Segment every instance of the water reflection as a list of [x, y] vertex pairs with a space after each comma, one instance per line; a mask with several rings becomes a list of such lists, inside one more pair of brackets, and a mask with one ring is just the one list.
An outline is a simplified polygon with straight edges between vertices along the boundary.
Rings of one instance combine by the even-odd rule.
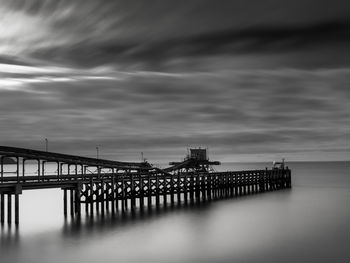
[[105, 232], [109, 232], [113, 229], [114, 230], [131, 226], [141, 223], [143, 224], [148, 221], [158, 219], [171, 213], [188, 212], [197, 214], [202, 213], [209, 209], [213, 203], [210, 202], [200, 202], [196, 203], [180, 203], [170, 206], [154, 206], [142, 209], [139, 207], [133, 210], [127, 210], [124, 212], [116, 212], [115, 214], [108, 212], [104, 215], [100, 214], [92, 215], [86, 214], [79, 218], [78, 217], [65, 220], [62, 232], [64, 236], [78, 236], [87, 234], [92, 235], [96, 234], [101, 235]]
[[19, 244], [20, 237], [19, 234], [19, 226], [17, 225], [5, 224], [1, 224], [0, 227], [0, 241], [1, 247], [6, 246], [15, 246]]

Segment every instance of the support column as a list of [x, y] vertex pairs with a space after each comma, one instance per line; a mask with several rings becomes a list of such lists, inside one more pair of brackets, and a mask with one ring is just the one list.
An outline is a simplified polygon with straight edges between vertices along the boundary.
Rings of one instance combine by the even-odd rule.
[[93, 204], [94, 202], [94, 188], [93, 190], [94, 185], [93, 181], [93, 177], [91, 175], [90, 180], [90, 188], [88, 196], [89, 196], [90, 206], [90, 216], [93, 216], [94, 210]]
[[100, 210], [100, 184], [97, 180], [95, 183], [96, 189], [95, 191], [96, 195], [95, 205], [96, 207], [96, 213], [98, 214]]
[[3, 224], [4, 222], [4, 217], [5, 207], [4, 203], [5, 195], [6, 194], [2, 193], [0, 195], [0, 223]]
[[152, 204], [152, 189], [151, 176], [152, 175], [148, 174], [148, 208], [150, 208]]
[[206, 201], [206, 186], [207, 174], [203, 174], [203, 175], [201, 179], [202, 195], [202, 200], [205, 201]]
[[15, 224], [18, 225], [19, 223], [19, 194], [15, 194]]
[[11, 224], [12, 218], [12, 196], [11, 194], [7, 194], [8, 198], [7, 210], [8, 220], [8, 224]]
[[[177, 179], [177, 201], [179, 205], [181, 202], [181, 176], [180, 172], [178, 172]], [[184, 184], [185, 186], [185, 183]]]
[[70, 212], [71, 216], [74, 216], [74, 190], [72, 189], [70, 189]]
[[171, 195], [170, 200], [171, 198], [171, 203], [173, 206], [174, 202], [174, 176], [175, 175], [171, 174], [170, 184], [171, 186], [170, 185], [171, 189]]
[[88, 183], [84, 183], [86, 184], [83, 184], [83, 186], [85, 189], [85, 214], [87, 215], [89, 212], [89, 187]]
[[134, 210], [135, 208], [135, 181], [133, 175], [134, 174], [130, 174], [130, 195], [131, 209]]
[[[116, 210], [118, 213], [119, 205], [119, 180], [118, 175], [115, 179], [116, 184], [115, 191], [116, 202], [115, 203]], [[115, 172], [118, 173], [118, 172], [119, 171]]]
[[193, 203], [194, 197], [194, 177], [193, 172], [190, 176], [190, 199], [191, 203]]
[[81, 214], [81, 208], [80, 195], [81, 187], [79, 184], [75, 190], [74, 205], [75, 205], [75, 212], [78, 216], [79, 218]]
[[140, 201], [140, 208], [143, 209], [144, 205], [144, 184], [143, 179], [141, 173], [141, 171], [139, 171], [139, 193], [140, 199], [139, 197]]
[[121, 190], [122, 198], [121, 203], [122, 205], [122, 211], [124, 214], [125, 210], [125, 189], [126, 191], [125, 186], [125, 182], [124, 175], [122, 179], [121, 183], [122, 181], [121, 188], [122, 192]]
[[111, 192], [110, 194], [111, 185], [112, 183], [107, 181], [106, 183], [105, 181], [105, 185], [106, 189], [105, 188], [106, 196], [105, 194], [106, 200], [106, 210], [108, 214], [109, 212], [109, 205], [111, 198]]
[[160, 192], [159, 189], [159, 177], [157, 173], [156, 176], [156, 206], [158, 207], [160, 202], [159, 197]]
[[112, 175], [111, 190], [111, 197], [112, 201], [111, 199], [112, 212], [113, 216], [115, 214], [116, 206], [115, 204], [116, 200], [116, 191], [115, 193], [116, 189], [115, 178], [114, 174]]
[[63, 192], [63, 205], [64, 215], [66, 218], [67, 214], [67, 189], [64, 189]]
[[224, 184], [224, 175], [220, 174], [220, 188], [219, 186], [220, 190], [220, 198], [222, 199], [223, 198]]
[[208, 201], [211, 201], [211, 191], [212, 177], [210, 173], [209, 172], [206, 178], [207, 192], [207, 197]]
[[100, 194], [101, 200], [100, 199], [101, 203], [101, 208], [102, 216], [104, 216], [105, 212], [105, 198], [106, 194], [105, 183], [103, 179], [101, 181], [101, 196]]
[[163, 183], [163, 201], [165, 207], [167, 204], [167, 179], [165, 174], [162, 176], [164, 176]]
[[197, 202], [201, 201], [200, 200], [200, 177], [198, 173], [196, 176], [195, 192], [195, 197]]
[[[183, 189], [184, 193], [184, 200], [187, 205], [188, 202], [188, 192], [187, 194], [188, 185], [187, 174], [185, 174], [184, 177]], [[180, 180], [181, 182], [181, 179], [179, 175]], [[181, 188], [182, 187], [178, 188], [181, 189]]]

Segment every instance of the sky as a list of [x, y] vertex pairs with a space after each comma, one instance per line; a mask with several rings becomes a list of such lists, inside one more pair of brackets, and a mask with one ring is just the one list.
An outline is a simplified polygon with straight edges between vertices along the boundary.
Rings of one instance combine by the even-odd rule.
[[0, 145], [12, 146], [44, 150], [47, 137], [50, 151], [95, 157], [98, 146], [101, 159], [140, 161], [142, 151], [149, 161], [155, 163], [182, 159], [190, 146], [208, 148], [211, 160], [232, 161], [270, 161], [283, 158], [292, 161], [350, 160], [350, 2], [346, 0], [233, 0], [229, 1], [193, 0], [153, 0], [149, 1], [121, 0], [102, 1], [84, 0], [66, 1], [0, 0]]

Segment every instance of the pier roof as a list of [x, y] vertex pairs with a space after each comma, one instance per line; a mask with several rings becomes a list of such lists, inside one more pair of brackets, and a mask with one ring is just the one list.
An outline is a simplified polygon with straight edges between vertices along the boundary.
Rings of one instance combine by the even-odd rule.
[[93, 158], [74, 155], [63, 154], [59, 153], [42, 151], [35, 150], [22, 148], [3, 146], [0, 146], [0, 156], [17, 157], [22, 157], [28, 159], [35, 159], [43, 160], [51, 162], [62, 162], [72, 164], [78, 164], [92, 166], [99, 166], [104, 167], [117, 168], [121, 167], [124, 168], [139, 169], [141, 168], [146, 169], [152, 167], [148, 163], [128, 162], [124, 162], [102, 159]]

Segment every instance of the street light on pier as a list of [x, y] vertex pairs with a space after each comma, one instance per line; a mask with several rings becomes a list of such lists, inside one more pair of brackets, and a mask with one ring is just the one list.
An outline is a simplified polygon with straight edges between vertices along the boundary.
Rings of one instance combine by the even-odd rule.
[[96, 146], [96, 158], [99, 159], [99, 146]]
[[45, 138], [45, 147], [47, 153], [48, 151], [48, 140], [49, 139]]

